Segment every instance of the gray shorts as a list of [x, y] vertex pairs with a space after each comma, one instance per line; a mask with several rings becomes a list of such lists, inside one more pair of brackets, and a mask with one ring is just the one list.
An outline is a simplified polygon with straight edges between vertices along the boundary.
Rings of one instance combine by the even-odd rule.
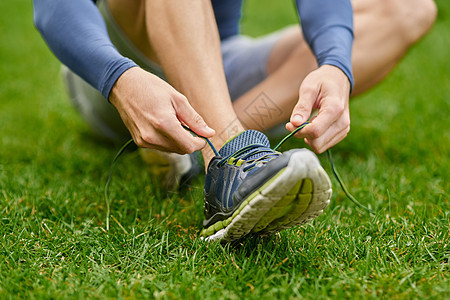
[[221, 47], [225, 74], [231, 98], [233, 101], [265, 79], [267, 76], [267, 67], [270, 54], [274, 46], [281, 37], [284, 31], [278, 31], [269, 35], [257, 38], [240, 35], [234, 36], [226, 39], [221, 42]]
[[[233, 36], [226, 39], [221, 42], [224, 69], [231, 98], [233, 101], [259, 83], [267, 77], [267, 65], [270, 54], [274, 46], [283, 34], [282, 30], [259, 38], [253, 38], [242, 35]], [[110, 140], [121, 142], [130, 138], [129, 134], [118, 113], [101, 94], [79, 77], [66, 68], [63, 68], [63, 76], [73, 104], [94, 132], [100, 137]], [[109, 11], [105, 1], [99, 1], [98, 5], [106, 24], [111, 40], [120, 53], [136, 62], [142, 68], [164, 79], [165, 77], [161, 67], [144, 56], [129, 40], [117, 24]]]

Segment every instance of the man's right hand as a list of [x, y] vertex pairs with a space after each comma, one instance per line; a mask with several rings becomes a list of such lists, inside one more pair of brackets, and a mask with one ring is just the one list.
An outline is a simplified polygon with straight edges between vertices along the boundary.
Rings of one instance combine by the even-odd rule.
[[208, 127], [204, 120], [192, 107], [185, 96], [180, 93], [167, 83], [158, 77], [137, 67], [133, 67], [124, 72], [119, 78], [112, 89], [109, 100], [116, 108], [132, 136], [135, 143], [140, 147], [149, 148], [182, 154], [189, 153], [202, 149], [205, 145], [205, 141], [201, 138], [193, 136], [180, 125], [183, 124], [192, 129], [196, 134], [209, 138], [215, 134], [214, 130]]

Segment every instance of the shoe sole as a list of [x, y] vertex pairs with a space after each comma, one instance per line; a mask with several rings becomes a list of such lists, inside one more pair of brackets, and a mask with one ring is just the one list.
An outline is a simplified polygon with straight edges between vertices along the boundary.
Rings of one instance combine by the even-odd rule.
[[183, 178], [183, 177], [190, 173], [193, 166], [193, 164], [188, 154], [182, 155], [172, 153], [168, 153], [152, 149], [144, 148], [139, 148], [139, 150], [141, 157], [148, 167], [151, 173], [162, 179], [163, 184], [165, 184], [168, 190], [174, 191], [178, 189]]
[[230, 242], [241, 238], [249, 234], [257, 234], [266, 235], [299, 225], [305, 224], [320, 215], [329, 204], [332, 192], [330, 179], [317, 158], [311, 151], [301, 151], [292, 155], [287, 166], [280, 171], [261, 187], [246, 198], [232, 216], [225, 220], [218, 222], [202, 231], [201, 235], [205, 240], [214, 241]]

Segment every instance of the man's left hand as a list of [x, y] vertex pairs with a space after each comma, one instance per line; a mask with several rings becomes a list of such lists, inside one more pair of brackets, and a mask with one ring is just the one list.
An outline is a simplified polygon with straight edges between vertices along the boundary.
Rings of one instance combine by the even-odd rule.
[[339, 68], [329, 65], [324, 65], [312, 72], [304, 79], [300, 87], [299, 96], [299, 100], [293, 110], [290, 120], [285, 126], [291, 132], [308, 120], [313, 109], [319, 109], [318, 115], [311, 120], [310, 123], [296, 134], [296, 138], [304, 138], [306, 143], [317, 153], [321, 153], [335, 145], [345, 138], [350, 129], [349, 97], [350, 91], [350, 83], [348, 78]]

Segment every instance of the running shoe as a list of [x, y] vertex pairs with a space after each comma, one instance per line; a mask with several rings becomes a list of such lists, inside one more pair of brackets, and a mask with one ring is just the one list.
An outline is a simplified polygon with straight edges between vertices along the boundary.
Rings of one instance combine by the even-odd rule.
[[148, 167], [151, 173], [161, 178], [162, 182], [168, 191], [175, 191], [187, 187], [189, 184], [201, 171], [198, 160], [197, 153], [180, 155], [180, 154], [164, 152], [152, 149], [144, 148], [139, 148], [139, 152], [141, 157]]
[[295, 149], [282, 153], [271, 149], [268, 138], [262, 132], [251, 130], [243, 132], [225, 144], [211, 161], [208, 166], [204, 190], [205, 194], [204, 205], [205, 220], [201, 235], [204, 239], [212, 241], [217, 240], [224, 242], [231, 242], [252, 234], [266, 235], [306, 223], [320, 215], [329, 203], [332, 192], [330, 180], [314, 153], [306, 149]]

